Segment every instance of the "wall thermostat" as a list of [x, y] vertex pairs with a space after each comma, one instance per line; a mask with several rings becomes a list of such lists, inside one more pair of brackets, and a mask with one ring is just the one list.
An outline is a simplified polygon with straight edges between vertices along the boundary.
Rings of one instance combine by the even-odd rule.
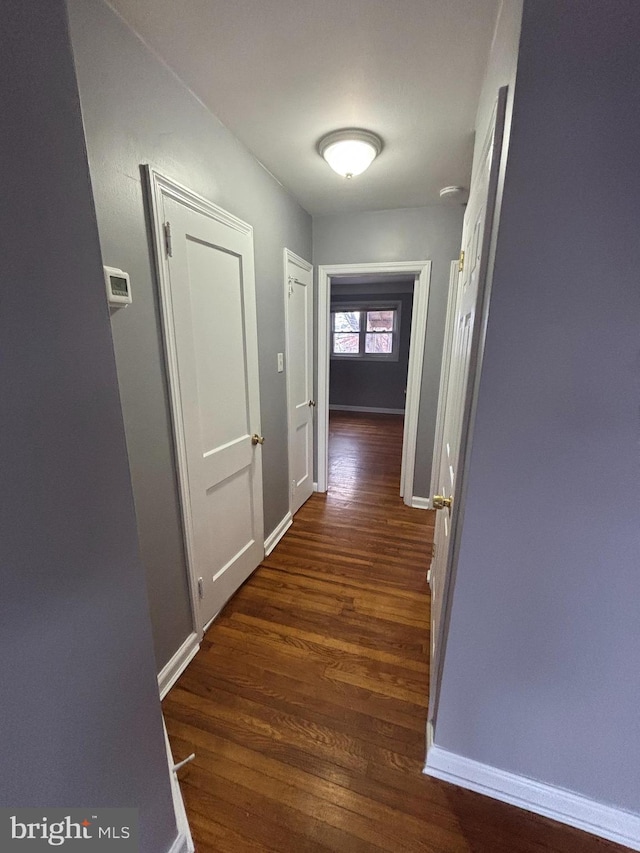
[[119, 269], [106, 266], [103, 266], [107, 297], [108, 301], [110, 305], [119, 306], [130, 304], [132, 300], [129, 274]]

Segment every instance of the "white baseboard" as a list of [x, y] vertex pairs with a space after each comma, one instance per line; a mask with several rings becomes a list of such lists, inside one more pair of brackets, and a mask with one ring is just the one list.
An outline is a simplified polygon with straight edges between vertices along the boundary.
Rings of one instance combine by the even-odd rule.
[[318, 484], [315, 480], [313, 483], [313, 490], [314, 492], [318, 492]]
[[278, 543], [292, 524], [292, 517], [291, 512], [287, 512], [281, 521], [268, 537], [265, 540], [264, 544], [265, 552], [265, 556], [268, 556], [274, 549]]
[[168, 853], [195, 853], [195, 849], [189, 825], [183, 798], [176, 772], [173, 769], [174, 761], [169, 741], [165, 723], [163, 717], [163, 727], [170, 778], [173, 805], [178, 834], [172, 845], [169, 849]]
[[195, 853], [195, 848], [191, 836], [187, 836], [183, 833], [179, 833], [168, 852], [169, 853]]
[[158, 676], [158, 685], [161, 699], [163, 699], [180, 676], [199, 649], [199, 643], [198, 636], [195, 632], [190, 635], [187, 638], [170, 660], [163, 668]]
[[411, 500], [411, 506], [415, 508], [424, 509], [431, 509], [431, 503], [430, 498], [419, 497], [413, 496]]
[[404, 414], [406, 410], [402, 409], [391, 408], [371, 407], [367, 407], [329, 404], [329, 411], [340, 411], [355, 412], [370, 413], [393, 414]]
[[498, 769], [448, 751], [433, 744], [428, 751], [424, 773], [434, 777], [550, 818], [628, 847], [640, 852], [640, 815], [599, 803], [578, 794], [519, 775]]

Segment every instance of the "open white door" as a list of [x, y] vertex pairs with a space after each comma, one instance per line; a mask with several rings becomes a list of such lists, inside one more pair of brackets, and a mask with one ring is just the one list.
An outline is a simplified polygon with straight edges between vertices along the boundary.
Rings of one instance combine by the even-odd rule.
[[431, 663], [429, 721], [433, 721], [437, 701], [444, 631], [443, 620], [451, 561], [451, 542], [457, 515], [452, 508], [460, 496], [460, 473], [463, 460], [462, 451], [471, 404], [469, 393], [477, 365], [479, 349], [479, 313], [483, 304], [504, 124], [504, 108], [507, 91], [502, 89], [483, 148], [477, 171], [472, 177], [472, 185], [464, 219], [457, 299], [454, 317], [451, 349], [446, 387], [441, 447], [436, 493], [432, 497], [432, 507], [437, 510], [434, 540], [434, 553], [431, 566]]
[[460, 264], [458, 260], [451, 262], [446, 316], [439, 390], [431, 481], [431, 495], [439, 494], [441, 461], [443, 450], [443, 438], [445, 411], [450, 373], [450, 369], [459, 287], [461, 276], [459, 269]]
[[290, 510], [292, 516], [313, 493], [313, 456], [314, 450], [313, 427], [313, 413], [316, 405], [313, 399], [313, 284], [312, 265], [285, 248], [284, 252], [285, 274], [286, 371], [287, 383], [289, 450]]
[[162, 240], [158, 250], [164, 328], [188, 560], [198, 630], [204, 629], [264, 557], [260, 417], [252, 228], [204, 199], [150, 171], [157, 235]]

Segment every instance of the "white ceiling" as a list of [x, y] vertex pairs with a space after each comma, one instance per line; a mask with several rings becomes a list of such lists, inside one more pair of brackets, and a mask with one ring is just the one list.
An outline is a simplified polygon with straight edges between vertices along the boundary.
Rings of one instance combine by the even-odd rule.
[[[437, 191], [445, 185], [469, 185], [475, 112], [500, 0], [110, 0], [111, 4], [210, 109], [312, 214], [420, 206], [441, 203]], [[348, 182], [331, 171], [314, 150], [319, 137], [332, 130], [348, 126], [363, 127], [381, 135], [386, 148], [366, 173]]]

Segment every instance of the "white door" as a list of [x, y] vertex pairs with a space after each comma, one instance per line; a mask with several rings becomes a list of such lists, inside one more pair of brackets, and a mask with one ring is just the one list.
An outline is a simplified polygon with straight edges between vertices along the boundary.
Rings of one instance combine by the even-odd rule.
[[443, 450], [443, 437], [445, 410], [450, 372], [450, 368], [457, 308], [459, 287], [461, 276], [459, 269], [459, 260], [451, 263], [443, 348], [438, 401], [434, 449], [432, 465], [431, 494], [435, 495], [439, 493], [439, 483], [441, 459]]
[[479, 164], [473, 179], [463, 225], [461, 264], [446, 392], [440, 460], [436, 494], [432, 497], [432, 505], [437, 511], [434, 539], [434, 554], [431, 566], [431, 662], [430, 719], [432, 718], [437, 689], [443, 628], [442, 616], [446, 596], [452, 534], [453, 503], [459, 496], [458, 481], [461, 462], [461, 445], [470, 403], [467, 397], [469, 379], [475, 369], [478, 350], [478, 335], [474, 336], [477, 314], [483, 302], [489, 244], [491, 236], [497, 179], [503, 131], [505, 92], [501, 93], [486, 139]]
[[165, 244], [160, 254], [164, 325], [170, 371], [171, 394], [182, 497], [185, 534], [198, 628], [204, 629], [264, 557], [260, 421], [253, 245], [252, 228], [184, 189], [171, 193], [161, 187], [156, 193], [156, 216], [160, 216], [159, 230], [164, 228]]
[[286, 327], [286, 364], [288, 411], [290, 496], [290, 509], [292, 516], [313, 493], [313, 414], [316, 405], [313, 396], [313, 286], [312, 265], [285, 249], [285, 305]]

